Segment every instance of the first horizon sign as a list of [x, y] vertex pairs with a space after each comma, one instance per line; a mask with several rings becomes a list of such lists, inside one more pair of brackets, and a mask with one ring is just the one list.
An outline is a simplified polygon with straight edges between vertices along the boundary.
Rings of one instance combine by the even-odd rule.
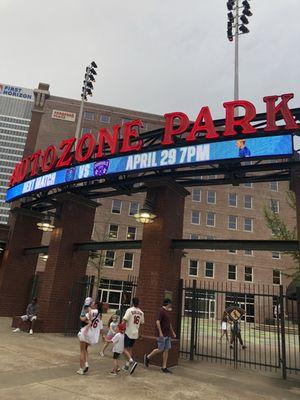
[[[300, 129], [293, 116], [288, 106], [288, 102], [294, 95], [290, 93], [279, 96], [268, 96], [263, 99], [266, 104], [266, 111], [267, 115], [266, 124], [262, 131], [266, 133], [270, 132], [270, 137], [250, 138], [257, 130], [250, 124], [256, 115], [256, 109], [251, 102], [243, 100], [227, 102], [223, 103], [226, 113], [224, 132], [217, 132], [208, 107], [202, 107], [195, 122], [191, 124], [187, 115], [181, 112], [176, 112], [165, 114], [165, 128], [161, 138], [161, 149], [154, 151], [143, 152], [143, 137], [139, 135], [138, 128], [143, 126], [143, 122], [139, 119], [128, 122], [122, 127], [118, 125], [113, 126], [111, 132], [105, 128], [100, 129], [97, 140], [91, 133], [86, 133], [78, 141], [73, 137], [62, 140], [58, 149], [52, 145], [48, 146], [46, 150], [38, 150], [17, 164], [11, 177], [6, 199], [9, 202], [36, 191], [86, 179], [99, 178], [109, 174], [128, 173], [135, 171], [174, 166], [182, 166], [213, 161], [249, 157], [259, 157], [285, 155], [291, 155], [293, 151], [293, 144], [292, 131]], [[186, 146], [170, 148], [178, 135], [186, 142]], [[220, 141], [237, 135], [237, 126], [246, 139], [238, 140]], [[245, 110], [243, 117], [236, 119], [234, 115], [235, 107], [241, 107]], [[278, 128], [276, 120], [279, 113], [286, 125]], [[201, 132], [201, 141], [205, 137], [207, 143], [197, 144]], [[109, 148], [110, 157], [104, 154], [104, 148]]]

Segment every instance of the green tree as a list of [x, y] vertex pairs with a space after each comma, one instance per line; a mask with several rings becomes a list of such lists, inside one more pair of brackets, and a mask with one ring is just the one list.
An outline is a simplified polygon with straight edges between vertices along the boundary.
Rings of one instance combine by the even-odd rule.
[[[298, 240], [297, 235], [297, 230], [296, 226], [290, 228], [282, 218], [276, 213], [271, 209], [265, 206], [263, 210], [264, 216], [266, 223], [267, 227], [271, 230], [272, 234], [272, 239], [277, 240]], [[294, 265], [286, 270], [285, 275], [290, 277], [296, 281], [300, 281], [300, 251], [287, 251], [282, 253], [289, 255], [294, 261]], [[286, 191], [286, 199], [289, 206], [292, 209], [296, 212], [296, 199], [294, 191]]]

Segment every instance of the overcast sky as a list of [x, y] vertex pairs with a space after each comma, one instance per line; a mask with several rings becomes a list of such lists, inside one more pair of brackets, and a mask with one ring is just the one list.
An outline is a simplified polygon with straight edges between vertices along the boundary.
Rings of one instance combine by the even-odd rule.
[[[227, 17], [226, 0], [53, 0], [49, 1], [35, 0], [0, 0], [1, 23], [0, 28], [0, 82], [31, 88], [37, 87], [39, 81], [49, 83], [51, 94], [79, 99], [85, 67], [93, 59], [99, 66], [93, 101], [105, 104], [161, 114], [171, 111], [184, 111], [193, 119], [202, 105], [210, 105], [215, 119], [224, 117], [223, 101], [233, 100], [233, 68], [234, 44], [226, 39]], [[294, 92], [296, 97], [291, 106], [300, 106], [300, 0], [250, 0], [253, 14], [249, 24], [250, 33], [240, 37], [240, 97], [254, 102], [259, 112], [264, 110], [263, 96], [267, 95]]]

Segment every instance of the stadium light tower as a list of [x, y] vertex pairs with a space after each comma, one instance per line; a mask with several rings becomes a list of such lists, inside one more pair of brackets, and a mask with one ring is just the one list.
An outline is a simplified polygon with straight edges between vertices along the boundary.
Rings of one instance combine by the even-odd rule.
[[227, 37], [230, 42], [235, 41], [234, 62], [234, 100], [239, 100], [239, 36], [250, 32], [246, 25], [248, 25], [249, 21], [247, 17], [251, 17], [252, 13], [250, 10], [250, 4], [248, 0], [228, 0], [227, 3], [228, 14], [227, 15], [228, 19], [227, 24]]
[[97, 75], [96, 68], [97, 70], [97, 65], [93, 60], [90, 65], [86, 67], [86, 71], [83, 83], [82, 91], [81, 96], [81, 103], [77, 123], [75, 135], [76, 140], [77, 139], [82, 135], [80, 135], [82, 119], [83, 114], [84, 104], [87, 100], [87, 96], [93, 97], [92, 96], [92, 90], [94, 89], [93, 84], [94, 81], [95, 83], [95, 75]]

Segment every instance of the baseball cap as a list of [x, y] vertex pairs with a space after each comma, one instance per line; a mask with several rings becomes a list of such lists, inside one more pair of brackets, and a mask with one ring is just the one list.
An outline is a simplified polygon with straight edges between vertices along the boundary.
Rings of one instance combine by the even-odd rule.
[[122, 323], [118, 324], [118, 327], [119, 331], [124, 332], [126, 329], [126, 324]]
[[84, 306], [90, 306], [93, 301], [94, 300], [90, 297], [87, 297], [84, 302]]

